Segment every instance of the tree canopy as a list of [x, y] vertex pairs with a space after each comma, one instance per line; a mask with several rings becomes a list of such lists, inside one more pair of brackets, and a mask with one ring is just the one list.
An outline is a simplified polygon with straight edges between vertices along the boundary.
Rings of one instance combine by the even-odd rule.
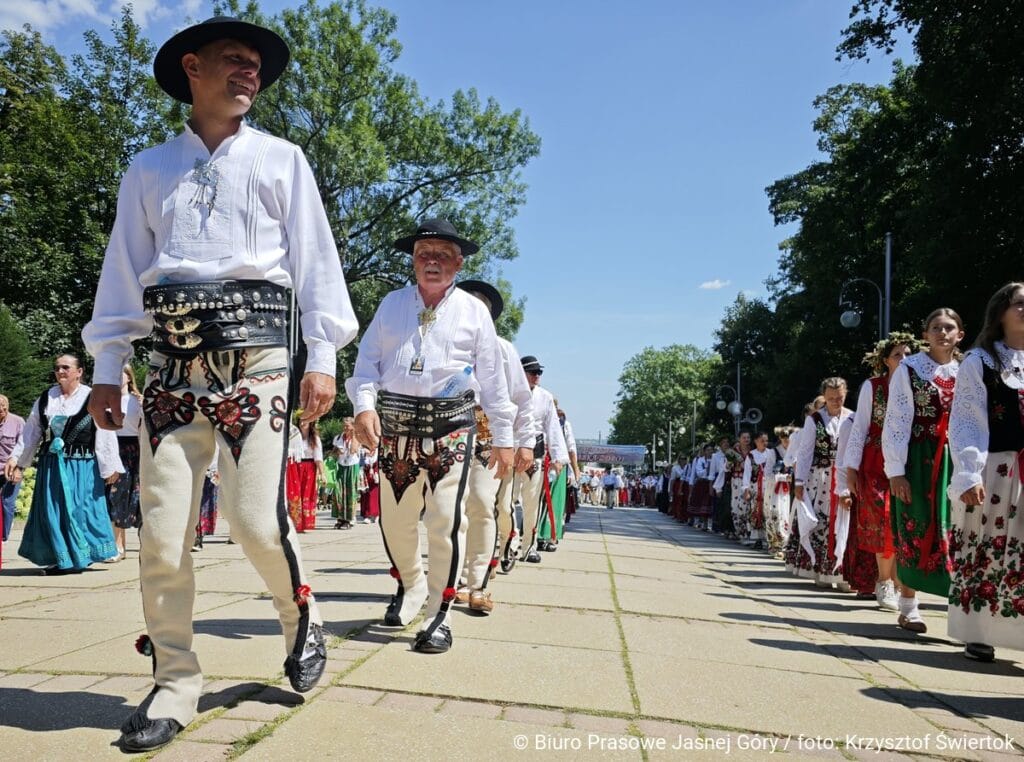
[[[280, 80], [259, 97], [248, 118], [253, 125], [301, 145], [310, 162], [333, 230], [360, 323], [366, 325], [385, 292], [412, 281], [409, 259], [391, 249], [391, 241], [410, 231], [421, 216], [448, 216], [464, 234], [482, 243], [482, 253], [466, 260], [466, 273], [493, 280], [506, 297], [507, 308], [498, 329], [512, 338], [522, 321], [525, 300], [514, 297], [512, 284], [500, 277], [500, 263], [518, 256], [511, 221], [526, 197], [520, 171], [539, 152], [540, 142], [519, 110], [506, 111], [472, 89], [456, 91], [447, 102], [433, 102], [420, 95], [415, 82], [393, 68], [400, 54], [395, 15], [359, 0], [341, 0], [322, 6], [312, 0], [268, 18], [254, 2], [243, 7], [235, 0], [216, 8], [274, 27], [292, 46], [292, 62]], [[93, 30], [85, 31], [87, 52], [68, 61], [27, 26], [23, 32], [4, 32], [0, 44], [0, 269], [0, 296], [41, 354], [81, 347], [79, 333], [91, 314], [93, 294], [114, 214], [120, 177], [136, 152], [179, 131], [187, 111], [158, 90], [151, 73], [155, 46], [145, 39], [126, 6], [113, 26], [110, 43]], [[342, 355], [342, 370], [350, 370], [355, 344]]]

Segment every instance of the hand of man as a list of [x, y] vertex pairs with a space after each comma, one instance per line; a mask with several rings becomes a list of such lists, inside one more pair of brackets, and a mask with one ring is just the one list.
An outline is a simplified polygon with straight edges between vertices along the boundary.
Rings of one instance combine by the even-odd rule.
[[911, 487], [909, 482], [904, 475], [890, 478], [890, 491], [891, 495], [902, 501], [905, 504], [910, 504], [912, 499], [911, 492]]
[[524, 473], [534, 462], [533, 448], [521, 447], [516, 449], [514, 461], [514, 471], [517, 473]]
[[123, 425], [123, 415], [121, 409], [121, 391], [120, 386], [111, 384], [96, 384], [92, 386], [88, 407], [88, 411], [93, 418], [98, 428], [113, 431], [119, 430]]
[[804, 489], [803, 485], [796, 485], [794, 489], [794, 495], [795, 499], [800, 500], [804, 500]]
[[334, 376], [311, 371], [304, 374], [300, 386], [300, 407], [304, 410], [299, 421], [316, 421], [330, 410], [334, 403], [336, 395], [336, 382]]
[[110, 485], [116, 483], [119, 479], [121, 475], [120, 473], [116, 471], [104, 479], [105, 484]]
[[8, 482], [17, 483], [21, 481], [22, 472], [21, 471], [17, 464], [17, 460], [12, 457], [4, 464], [4, 476]]
[[976, 485], [963, 493], [960, 498], [963, 503], [968, 506], [974, 506], [981, 505], [985, 502], [986, 496], [986, 491], [982, 485]]
[[492, 447], [491, 454], [487, 467], [489, 469], [494, 468], [495, 472], [494, 478], [499, 480], [504, 478], [511, 473], [514, 461], [514, 451], [512, 447]]
[[355, 438], [365, 447], [371, 451], [376, 451], [380, 441], [381, 435], [381, 428], [379, 416], [375, 410], [367, 410], [358, 414], [355, 418], [354, 424], [355, 430]]

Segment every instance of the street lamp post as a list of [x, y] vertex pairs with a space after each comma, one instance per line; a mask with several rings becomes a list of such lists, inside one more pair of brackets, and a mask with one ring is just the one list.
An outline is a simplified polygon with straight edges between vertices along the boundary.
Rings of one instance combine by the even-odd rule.
[[840, 287], [839, 306], [848, 308], [840, 314], [840, 324], [846, 328], [855, 328], [861, 323], [861, 312], [849, 301], [845, 297], [846, 287], [858, 282], [864, 282], [875, 288], [879, 297], [878, 319], [879, 323], [879, 340], [884, 339], [889, 334], [891, 327], [891, 268], [892, 246], [892, 232], [887, 232], [885, 238], [885, 263], [884, 290], [873, 281], [867, 278], [859, 277], [848, 280]]
[[[667, 459], [670, 464], [674, 462], [672, 459], [672, 445], [673, 431], [675, 424], [670, 418], [668, 424], [668, 454]], [[679, 427], [679, 434], [681, 435], [685, 434], [685, 426], [681, 425]]]
[[[764, 416], [758, 408], [751, 408], [745, 412], [740, 396], [741, 372], [741, 365], [737, 363], [737, 386], [733, 387], [727, 384], [719, 386], [716, 392], [716, 407], [720, 410], [727, 410], [734, 418], [735, 437], [739, 435], [740, 427], [742, 423], [758, 424]], [[728, 403], [723, 399], [721, 393], [724, 388], [732, 392], [734, 399]]]

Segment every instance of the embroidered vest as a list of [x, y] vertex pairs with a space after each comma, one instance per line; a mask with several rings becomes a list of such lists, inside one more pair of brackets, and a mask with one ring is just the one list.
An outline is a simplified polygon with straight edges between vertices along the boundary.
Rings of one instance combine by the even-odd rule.
[[815, 442], [812, 466], [819, 468], [827, 468], [833, 465], [836, 455], [838, 443], [837, 438], [832, 436], [828, 431], [820, 411], [816, 411], [812, 415], [815, 425]]
[[911, 384], [914, 404], [914, 418], [911, 429], [911, 441], [938, 441], [939, 433], [938, 427], [943, 414], [948, 411], [953, 396], [948, 394], [948, 402], [944, 397], [939, 388], [928, 379], [922, 378], [913, 368], [908, 366], [907, 368]]
[[[63, 451], [66, 457], [73, 458], [84, 458], [95, 457], [95, 446], [96, 428], [93, 420], [87, 409], [91, 393], [86, 398], [80, 410], [67, 418], [62, 436], [64, 443]], [[48, 389], [41, 394], [38, 403], [40, 425], [44, 433], [41, 444], [44, 452], [49, 452], [49, 447], [54, 438], [53, 433], [49, 425], [49, 419], [45, 411], [48, 401]]]
[[881, 438], [887, 405], [889, 386], [889, 376], [882, 376], [870, 379], [871, 387], [871, 414], [865, 444], [877, 447], [881, 447]]
[[749, 459], [751, 467], [751, 484], [756, 484], [763, 468], [763, 465], [757, 463], [753, 456], [753, 449], [746, 458]]
[[983, 363], [983, 379], [987, 392], [987, 399], [989, 426], [989, 452], [1018, 452], [1024, 449], [1024, 390], [1018, 391], [1006, 385], [997, 371]]

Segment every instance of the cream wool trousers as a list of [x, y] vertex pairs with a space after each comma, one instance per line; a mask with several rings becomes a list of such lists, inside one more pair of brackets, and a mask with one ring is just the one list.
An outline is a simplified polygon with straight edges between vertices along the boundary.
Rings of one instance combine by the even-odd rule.
[[[384, 436], [380, 444], [381, 502], [380, 526], [386, 551], [392, 565], [392, 576], [396, 578], [398, 615], [404, 625], [413, 620], [429, 596], [423, 630], [430, 636], [440, 625], [449, 623], [450, 610], [464, 559], [466, 534], [465, 507], [474, 439], [473, 430], [461, 430], [436, 439]], [[421, 561], [418, 524], [421, 509], [428, 538], [428, 572], [424, 573]]]
[[148, 718], [172, 718], [186, 726], [195, 716], [203, 682], [197, 655], [192, 651], [195, 584], [191, 552], [205, 472], [214, 455], [215, 439], [219, 444], [220, 497], [218, 507], [231, 526], [231, 534], [266, 583], [281, 622], [286, 653], [301, 653], [309, 624], [323, 624], [302, 570], [300, 551], [284, 497], [283, 474], [288, 432], [288, 356], [284, 347], [205, 353], [186, 360], [152, 355], [143, 401], [145, 425], [140, 444], [141, 513], [140, 548], [141, 586], [147, 629], [154, 648], [155, 689], [148, 699]]
[[523, 523], [519, 559], [523, 561], [536, 544], [536, 534], [543, 502], [542, 498], [544, 490], [543, 484], [544, 472], [542, 459], [536, 459], [532, 468], [525, 473], [516, 475], [513, 486], [513, 495], [512, 502], [521, 501], [523, 513]]
[[488, 469], [478, 456], [474, 456], [471, 462], [468, 493], [466, 501], [466, 518], [468, 523], [464, 577], [469, 590], [485, 590], [498, 559], [498, 517], [502, 510], [498, 504], [499, 492], [503, 493], [511, 509], [511, 503], [508, 499], [508, 488], [501, 489], [509, 479], [498, 480], [494, 478], [494, 471]]

